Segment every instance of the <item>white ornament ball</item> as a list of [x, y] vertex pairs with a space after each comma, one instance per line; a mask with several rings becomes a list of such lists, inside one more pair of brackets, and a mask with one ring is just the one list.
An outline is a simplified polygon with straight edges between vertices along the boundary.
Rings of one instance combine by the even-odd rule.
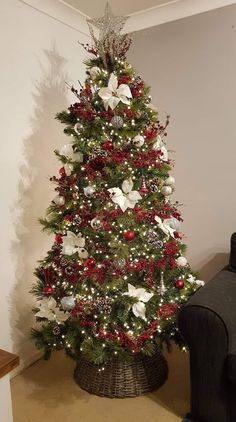
[[179, 267], [185, 267], [187, 264], [187, 259], [183, 256], [181, 256], [177, 258], [176, 261], [176, 262]]
[[137, 147], [141, 147], [144, 143], [145, 141], [143, 136], [141, 135], [136, 135], [133, 139], [132, 141], [135, 146]]
[[167, 185], [173, 187], [175, 184], [175, 178], [173, 176], [169, 176], [165, 181], [165, 185]]
[[96, 217], [91, 220], [91, 224], [92, 228], [97, 229], [101, 227], [102, 225], [101, 221], [97, 218]]
[[86, 186], [88, 187], [84, 188], [84, 192], [85, 196], [92, 196], [94, 193], [95, 192], [95, 188], [92, 186]]
[[63, 310], [68, 311], [74, 308], [75, 306], [75, 298], [72, 296], [66, 296], [61, 299], [61, 303]]
[[93, 67], [89, 70], [90, 75], [92, 79], [95, 78], [100, 74], [101, 74], [101, 69], [99, 67], [95, 66]]
[[168, 196], [171, 195], [172, 191], [172, 187], [170, 186], [163, 186], [161, 190], [161, 192], [164, 196]]
[[57, 195], [53, 200], [53, 202], [57, 205], [61, 206], [65, 204], [65, 198], [63, 196], [59, 195]]

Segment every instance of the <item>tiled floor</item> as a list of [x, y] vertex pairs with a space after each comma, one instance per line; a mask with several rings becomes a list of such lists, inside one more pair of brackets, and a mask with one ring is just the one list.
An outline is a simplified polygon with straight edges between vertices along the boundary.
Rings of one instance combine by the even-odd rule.
[[61, 352], [57, 352], [50, 361], [39, 361], [12, 380], [11, 384], [12, 388], [14, 422], [174, 422], [181, 421], [183, 416], [187, 413], [189, 397], [188, 372], [188, 356], [175, 349], [172, 353], [167, 355], [170, 373], [168, 381], [156, 392], [135, 398], [121, 399], [113, 399], [103, 398], [91, 395], [80, 389], [74, 381], [72, 376], [74, 367], [74, 362], [70, 360]]

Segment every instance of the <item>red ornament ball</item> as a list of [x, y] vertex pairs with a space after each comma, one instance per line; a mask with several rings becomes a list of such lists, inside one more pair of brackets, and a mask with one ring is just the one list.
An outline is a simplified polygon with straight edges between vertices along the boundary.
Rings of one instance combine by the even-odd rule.
[[55, 242], [59, 244], [62, 244], [63, 242], [62, 235], [60, 234], [56, 234], [55, 237]]
[[135, 232], [131, 230], [128, 230], [124, 232], [123, 237], [126, 241], [132, 241], [134, 240], [136, 235], [135, 236]]
[[59, 170], [59, 172], [60, 176], [64, 177], [66, 174], [64, 166], [63, 168], [62, 166]]
[[108, 140], [104, 142], [102, 146], [105, 151], [111, 151], [114, 147], [112, 141]]
[[49, 285], [47, 287], [46, 285], [43, 289], [43, 294], [45, 295], [49, 295], [53, 292], [53, 288]]
[[182, 289], [184, 286], [184, 280], [180, 279], [178, 279], [177, 281], [176, 279], [175, 286], [177, 289]]
[[95, 259], [91, 258], [88, 258], [85, 262], [85, 266], [90, 269], [95, 267], [96, 263]]

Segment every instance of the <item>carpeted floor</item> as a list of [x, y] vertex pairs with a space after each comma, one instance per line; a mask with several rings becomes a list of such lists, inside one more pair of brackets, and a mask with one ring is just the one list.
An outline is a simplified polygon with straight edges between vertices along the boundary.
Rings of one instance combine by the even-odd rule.
[[14, 422], [174, 422], [181, 421], [183, 417], [188, 411], [189, 393], [188, 366], [188, 355], [176, 349], [170, 354], [166, 354], [170, 372], [168, 381], [156, 392], [135, 398], [121, 399], [111, 399], [98, 397], [87, 393], [79, 388], [74, 382], [72, 376], [75, 363], [69, 359], [61, 352], [55, 353], [52, 359], [47, 362], [40, 360], [11, 381], [13, 401], [13, 408]]

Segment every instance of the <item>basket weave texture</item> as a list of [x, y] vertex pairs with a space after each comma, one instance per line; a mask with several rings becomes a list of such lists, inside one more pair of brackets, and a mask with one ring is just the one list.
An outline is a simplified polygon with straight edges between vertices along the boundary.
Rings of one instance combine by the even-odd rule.
[[78, 383], [81, 388], [93, 394], [106, 397], [115, 398], [135, 397], [157, 389], [165, 382], [168, 376], [168, 368], [166, 360], [160, 352], [158, 352], [153, 356], [151, 357], [139, 355], [135, 355], [131, 362], [125, 362], [120, 360], [116, 357], [113, 358], [103, 366], [96, 365], [88, 361], [82, 357], [79, 358], [74, 374], [75, 381]]

